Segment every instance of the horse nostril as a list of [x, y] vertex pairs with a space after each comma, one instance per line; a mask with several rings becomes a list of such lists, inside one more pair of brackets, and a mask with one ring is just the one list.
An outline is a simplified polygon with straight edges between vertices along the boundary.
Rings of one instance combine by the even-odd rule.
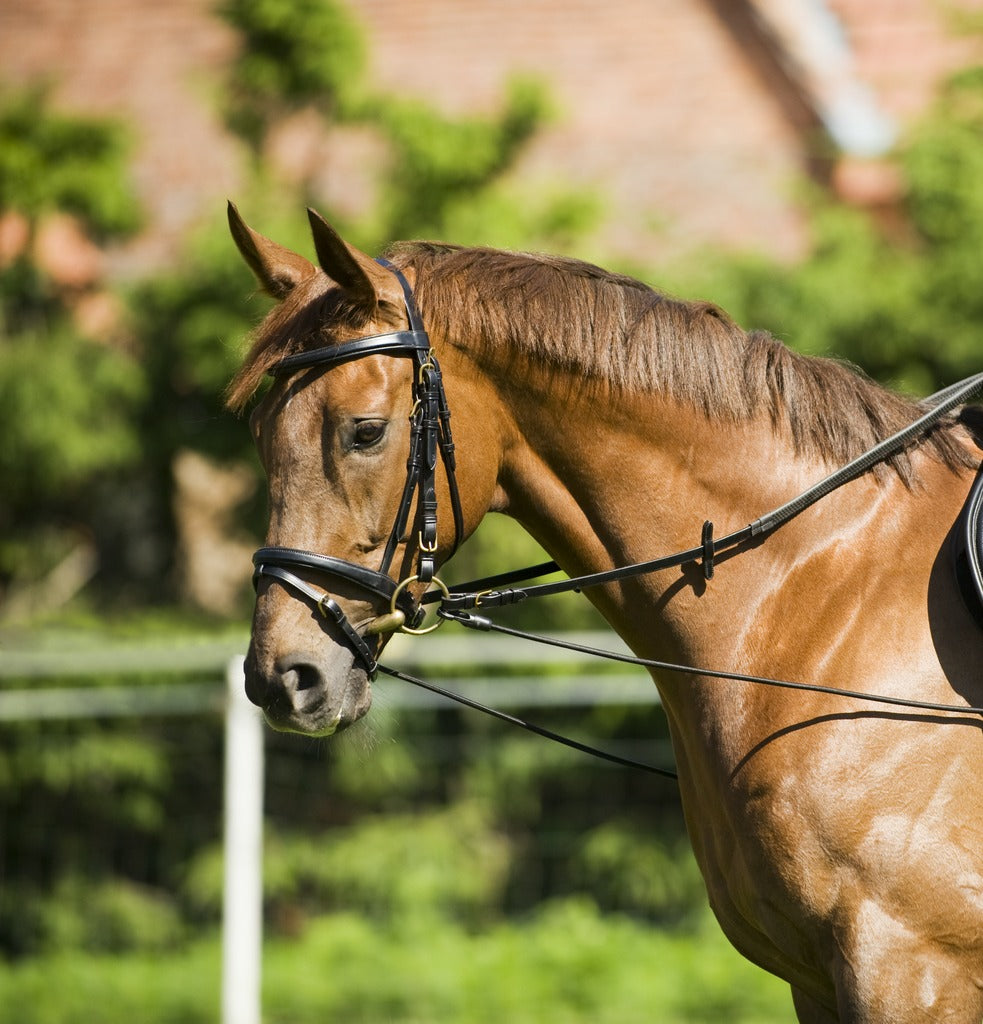
[[291, 671], [296, 675], [295, 691], [300, 692], [315, 688], [321, 683], [321, 676], [318, 670], [314, 666], [304, 663], [291, 665]]

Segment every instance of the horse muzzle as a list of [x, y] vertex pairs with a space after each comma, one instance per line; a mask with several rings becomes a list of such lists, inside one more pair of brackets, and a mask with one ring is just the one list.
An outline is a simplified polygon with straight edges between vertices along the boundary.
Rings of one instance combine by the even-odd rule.
[[267, 722], [273, 729], [313, 736], [329, 736], [353, 723], [367, 712], [371, 704], [371, 688], [369, 676], [364, 667], [356, 663], [351, 651], [341, 647], [333, 647], [331, 660], [309, 652], [291, 651], [270, 660], [261, 657], [253, 643], [245, 661], [245, 687], [248, 698], [263, 710]]

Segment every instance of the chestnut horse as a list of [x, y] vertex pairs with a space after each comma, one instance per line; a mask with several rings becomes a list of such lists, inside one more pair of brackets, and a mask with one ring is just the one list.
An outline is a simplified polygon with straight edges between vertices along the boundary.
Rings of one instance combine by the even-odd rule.
[[[422, 243], [395, 245], [384, 265], [357, 251], [312, 212], [317, 265], [252, 231], [230, 206], [233, 238], [261, 284], [276, 300], [229, 392], [230, 407], [241, 410], [270, 371], [275, 379], [249, 420], [269, 479], [271, 568], [260, 575], [246, 674], [246, 689], [274, 726], [324, 736], [368, 711], [372, 660], [385, 632], [406, 618], [391, 591], [430, 558], [436, 569], [491, 510], [515, 517], [571, 576], [602, 571], [693, 545], [704, 519], [737, 526], [783, 503], [925, 411], [834, 362], [797, 355], [763, 332], [745, 333], [714, 305], [673, 300], [633, 280], [569, 259]], [[979, 1022], [983, 1011], [983, 721], [977, 713], [914, 711], [827, 693], [781, 691], [744, 682], [655, 674], [673, 740], [687, 825], [714, 912], [727, 936], [746, 957], [789, 982], [800, 1022]], [[748, 542], [719, 561], [712, 581], [695, 564], [592, 587], [588, 596], [639, 656], [970, 708], [983, 705], [983, 634], [961, 599], [950, 566], [947, 540], [982, 456], [967, 415], [955, 414], [900, 453], [832, 493], [762, 540]], [[415, 513], [399, 522], [417, 414], [412, 401], [430, 363], [419, 357], [412, 299], [437, 354], [453, 423], [460, 516], [455, 525], [450, 475], [431, 447], [432, 491], [423, 497], [440, 510], [435, 536], [420, 551], [424, 500], [411, 495]], [[427, 586], [413, 579], [400, 593], [412, 606]], [[298, 550], [322, 562], [289, 563]], [[324, 352], [355, 342], [334, 361]]]

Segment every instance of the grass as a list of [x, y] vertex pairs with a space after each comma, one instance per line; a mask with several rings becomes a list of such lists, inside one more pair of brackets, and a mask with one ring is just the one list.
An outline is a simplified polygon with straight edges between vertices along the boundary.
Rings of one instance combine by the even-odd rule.
[[[784, 1024], [793, 1020], [787, 986], [743, 961], [727, 944], [708, 914], [693, 931], [673, 934], [621, 917], [602, 916], [588, 900], [566, 900], [545, 906], [522, 922], [502, 922], [472, 933], [435, 916], [375, 922], [348, 912], [314, 918], [294, 937], [268, 940], [264, 953], [264, 1024], [321, 1024], [342, 1019], [347, 1024], [654, 1024]], [[216, 939], [165, 954], [94, 955], [72, 952], [0, 966], [0, 1024], [212, 1024], [219, 1019], [220, 950]]]

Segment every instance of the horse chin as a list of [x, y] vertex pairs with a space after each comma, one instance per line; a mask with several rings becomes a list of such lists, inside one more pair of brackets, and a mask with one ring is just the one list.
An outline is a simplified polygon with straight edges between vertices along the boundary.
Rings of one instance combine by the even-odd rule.
[[298, 733], [314, 737], [326, 737], [344, 729], [362, 717], [371, 706], [371, 685], [365, 668], [355, 665], [349, 652], [342, 652], [338, 661], [330, 665], [319, 659], [293, 652], [277, 658], [265, 672], [251, 647], [245, 666], [247, 697], [263, 710], [267, 723], [277, 731]]

